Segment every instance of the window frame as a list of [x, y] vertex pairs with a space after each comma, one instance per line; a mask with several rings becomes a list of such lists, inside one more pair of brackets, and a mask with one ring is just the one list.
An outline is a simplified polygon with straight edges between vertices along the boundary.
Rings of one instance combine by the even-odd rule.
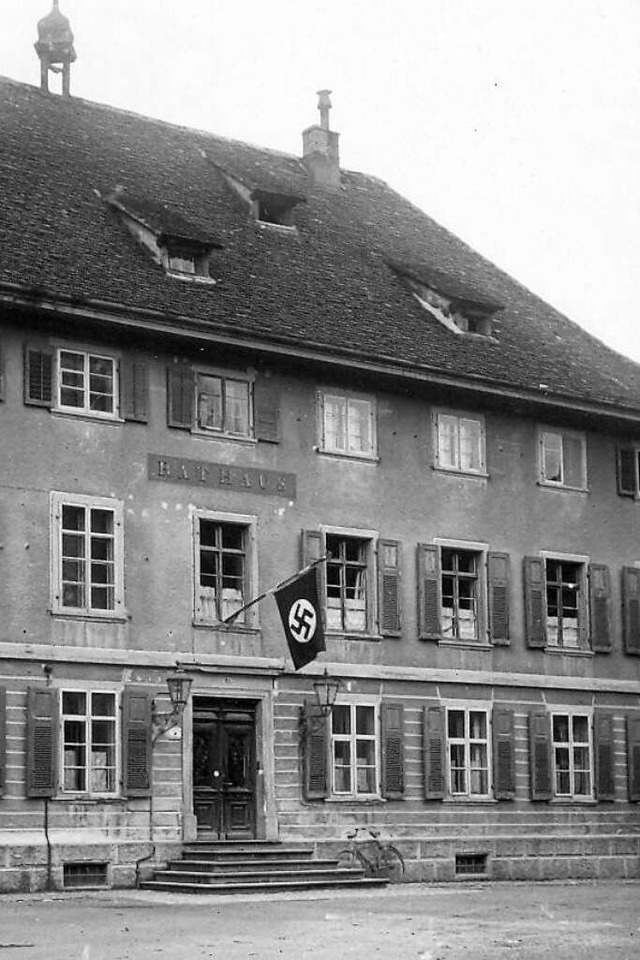
[[[550, 708], [549, 713], [550, 741], [553, 790], [553, 800], [561, 802], [596, 802], [595, 781], [596, 777], [593, 720], [593, 707], [570, 707], [561, 709]], [[586, 718], [587, 736], [587, 741], [578, 741], [577, 747], [587, 747], [589, 762], [588, 772], [589, 776], [590, 790], [588, 794], [580, 794], [575, 792], [575, 774], [574, 749], [576, 745], [573, 738], [573, 722], [576, 717], [582, 717]], [[568, 717], [569, 740], [565, 741], [555, 741], [554, 722], [556, 717]], [[567, 771], [559, 771], [556, 758], [556, 753], [558, 746], [569, 751], [569, 767]], [[571, 784], [571, 793], [558, 793], [558, 776], [559, 772], [569, 772]]]
[[[58, 688], [58, 780], [56, 794], [64, 799], [78, 798], [103, 799], [117, 799], [122, 795], [121, 786], [123, 773], [122, 762], [121, 690], [111, 686], [96, 684], [89, 688], [78, 686], [62, 686]], [[90, 748], [92, 741], [92, 724], [95, 718], [92, 708], [93, 698], [95, 694], [112, 696], [114, 704], [113, 716], [100, 715], [97, 719], [113, 722], [114, 772], [114, 789], [109, 791], [91, 790], [91, 772], [94, 768], [90, 762]], [[65, 772], [67, 768], [65, 761], [65, 721], [83, 721], [85, 725], [85, 735], [84, 746], [86, 754], [84, 768], [87, 787], [83, 790], [73, 790], [65, 787]], [[84, 715], [66, 714], [64, 710], [64, 694], [80, 694], [86, 698]]]
[[357, 638], [379, 636], [377, 583], [378, 547], [379, 536], [377, 531], [321, 525], [319, 529], [322, 541], [322, 555], [327, 554], [327, 536], [336, 536], [342, 539], [358, 540], [365, 544], [366, 556], [365, 585], [366, 592], [365, 605], [365, 629], [361, 631], [352, 629], [330, 627], [329, 622], [329, 600], [327, 584], [328, 576], [328, 569], [323, 572], [324, 592], [325, 627], [327, 634]]
[[[206, 368], [195, 365], [193, 369], [194, 388], [192, 432], [198, 436], [244, 442], [256, 442], [255, 418], [255, 378], [251, 374], [214, 368]], [[246, 383], [248, 390], [248, 433], [238, 433], [225, 429], [224, 424], [226, 417], [226, 400], [225, 385], [229, 381]], [[221, 380], [221, 397], [223, 428], [220, 430], [200, 425], [200, 389], [199, 385], [202, 378], [215, 378]]]
[[[561, 428], [555, 428], [539, 425], [537, 429], [538, 471], [538, 481], [539, 485], [547, 488], [578, 492], [588, 492], [587, 453], [587, 438], [585, 432]], [[580, 443], [580, 460], [579, 464], [581, 476], [581, 481], [579, 485], [565, 483], [566, 468], [565, 463], [565, 437], [569, 438]], [[546, 475], [545, 437], [559, 437], [561, 442], [560, 451], [560, 466], [561, 480], [550, 479]]]
[[[198, 508], [193, 508], [191, 518], [193, 549], [192, 590], [193, 624], [197, 626], [221, 627], [223, 619], [209, 617], [202, 613], [200, 574], [200, 521], [205, 520], [220, 525], [225, 524], [240, 527], [243, 531], [244, 552], [245, 562], [243, 604], [258, 595], [257, 542], [257, 517], [252, 515], [235, 514]], [[243, 613], [242, 618], [237, 618], [231, 625], [234, 630], [255, 630], [259, 628], [259, 613], [257, 604]]]
[[[349, 735], [333, 734], [333, 713], [328, 716], [327, 733], [329, 764], [329, 788], [328, 795], [331, 800], [341, 801], [364, 802], [381, 799], [381, 779], [382, 775], [381, 758], [381, 702], [379, 698], [363, 695], [342, 696], [338, 694], [334, 707], [350, 707], [350, 727], [351, 731]], [[357, 791], [357, 745], [358, 739], [374, 743], [374, 773], [375, 791], [366, 793]], [[351, 791], [336, 791], [335, 786], [335, 751], [334, 746], [336, 742], [350, 742], [350, 768]], [[373, 735], [356, 734], [357, 708], [373, 708]]]
[[[434, 469], [461, 476], [487, 478], [486, 423], [483, 415], [475, 414], [471, 415], [463, 411], [444, 408], [432, 409], [431, 419], [433, 436]], [[477, 469], [461, 465], [461, 440], [460, 429], [461, 423], [466, 421], [479, 424], [479, 437], [478, 454], [479, 464]], [[443, 462], [443, 454], [441, 442], [441, 421], [443, 417], [455, 421], [456, 461], [453, 465]]]
[[[318, 450], [322, 454], [360, 460], [377, 461], [377, 408], [375, 395], [322, 387], [317, 389], [316, 395]], [[349, 436], [349, 403], [369, 403], [368, 421], [369, 427], [370, 442], [368, 451], [348, 450]], [[344, 402], [344, 431], [345, 449], [335, 448], [327, 445], [327, 436], [325, 410], [326, 398], [334, 398]]]
[[[75, 344], [71, 345], [57, 343], [53, 348], [54, 352], [54, 379], [52, 395], [52, 410], [57, 413], [106, 421], [114, 421], [119, 422], [123, 419], [120, 414], [120, 368], [121, 358], [118, 354], [97, 352], [90, 348], [79, 347]], [[90, 374], [89, 365], [91, 359], [111, 361], [113, 369], [112, 392], [113, 407], [112, 411], [101, 411], [91, 409], [89, 404], [90, 398]], [[76, 354], [83, 357], [83, 407], [73, 406], [63, 404], [61, 399], [62, 383], [62, 366], [61, 353]]]
[[[488, 585], [488, 564], [489, 544], [483, 542], [458, 540], [446, 538], [434, 538], [433, 544], [438, 547], [439, 580], [438, 587], [440, 626], [440, 642], [458, 645], [487, 646], [491, 645], [489, 636]], [[476, 638], [466, 637], [445, 636], [444, 629], [443, 578], [445, 574], [442, 561], [442, 553], [443, 549], [474, 554], [478, 557], [476, 581], [477, 585], [477, 634]]]
[[[485, 802], [494, 800], [492, 739], [493, 729], [493, 705], [484, 701], [463, 700], [465, 701], [441, 701], [444, 708], [444, 741], [446, 772], [446, 786], [445, 795], [448, 800], [455, 802]], [[451, 757], [451, 744], [463, 744], [465, 752], [465, 763], [463, 769], [467, 786], [464, 792], [454, 792]], [[449, 737], [449, 715], [452, 711], [464, 713], [464, 737]], [[486, 771], [487, 785], [487, 793], [470, 793], [471, 775], [473, 769], [480, 769]], [[485, 738], [470, 737], [470, 713], [483, 713], [485, 717]], [[475, 768], [471, 766], [471, 754], [470, 747], [472, 743], [480, 743], [485, 745], [485, 763], [483, 767]]]
[[[123, 620], [126, 616], [124, 601], [124, 553], [123, 502], [117, 499], [56, 491], [52, 491], [50, 497], [50, 535], [51, 551], [50, 570], [51, 610], [54, 615], [98, 620]], [[82, 607], [71, 607], [63, 604], [63, 538], [62, 511], [65, 506], [80, 507], [86, 511], [97, 510], [110, 511], [113, 515], [113, 599], [113, 608], [94, 608], [89, 603]], [[84, 536], [85, 540], [92, 535], [85, 522]], [[92, 557], [86, 556], [82, 558], [86, 567], [91, 564]], [[84, 584], [90, 588], [92, 580], [84, 578]]]
[[[553, 551], [540, 551], [540, 556], [544, 563], [544, 591], [545, 633], [546, 637], [545, 650], [565, 653], [587, 653], [592, 651], [592, 646], [590, 642], [590, 622], [589, 569], [590, 557], [586, 555], [566, 554]], [[548, 561], [576, 565], [580, 568], [579, 575], [579, 597], [577, 607], [578, 614], [577, 633], [577, 642], [575, 646], [564, 645], [560, 642], [554, 642], [550, 641], [551, 631], [548, 598], [548, 588], [547, 567]]]

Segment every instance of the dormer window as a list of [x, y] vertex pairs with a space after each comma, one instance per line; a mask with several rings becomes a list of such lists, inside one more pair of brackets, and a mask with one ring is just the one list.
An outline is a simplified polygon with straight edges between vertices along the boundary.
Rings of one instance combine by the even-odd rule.
[[203, 245], [199, 245], [168, 237], [160, 237], [161, 243], [160, 250], [164, 254], [163, 259], [165, 267], [168, 273], [182, 279], [198, 279], [211, 280], [210, 271], [210, 261], [212, 248]]
[[294, 208], [299, 201], [299, 198], [256, 190], [253, 194], [253, 202], [256, 219], [262, 223], [295, 228], [293, 217]]

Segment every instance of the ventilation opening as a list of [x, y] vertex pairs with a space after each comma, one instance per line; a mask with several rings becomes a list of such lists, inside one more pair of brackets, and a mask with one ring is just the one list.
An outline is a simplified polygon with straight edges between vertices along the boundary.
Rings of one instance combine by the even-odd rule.
[[107, 887], [107, 863], [91, 862], [71, 862], [63, 865], [63, 884], [64, 888], [72, 888]]
[[482, 875], [486, 874], [488, 854], [484, 853], [478, 854], [461, 854], [455, 856], [455, 876]]

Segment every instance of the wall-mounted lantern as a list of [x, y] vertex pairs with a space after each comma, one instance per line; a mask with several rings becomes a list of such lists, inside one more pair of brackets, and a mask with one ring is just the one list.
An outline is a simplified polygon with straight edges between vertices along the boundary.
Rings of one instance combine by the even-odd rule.
[[326, 670], [321, 679], [314, 681], [313, 685], [315, 696], [312, 713], [301, 712], [300, 729], [301, 736], [315, 732], [323, 727], [333, 708], [342, 685], [340, 678], [331, 677]]
[[157, 740], [160, 736], [172, 728], [178, 725], [188, 701], [192, 680], [184, 671], [178, 669], [167, 676], [166, 681], [172, 709], [167, 713], [158, 714], [154, 708], [153, 721], [153, 741]]

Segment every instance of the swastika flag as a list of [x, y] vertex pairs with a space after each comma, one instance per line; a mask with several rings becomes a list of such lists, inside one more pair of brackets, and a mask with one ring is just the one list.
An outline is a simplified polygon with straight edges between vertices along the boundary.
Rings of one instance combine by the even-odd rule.
[[319, 652], [326, 650], [317, 582], [317, 568], [315, 567], [303, 573], [290, 583], [285, 585], [274, 592], [275, 599], [279, 610], [291, 656], [296, 670], [315, 659]]

